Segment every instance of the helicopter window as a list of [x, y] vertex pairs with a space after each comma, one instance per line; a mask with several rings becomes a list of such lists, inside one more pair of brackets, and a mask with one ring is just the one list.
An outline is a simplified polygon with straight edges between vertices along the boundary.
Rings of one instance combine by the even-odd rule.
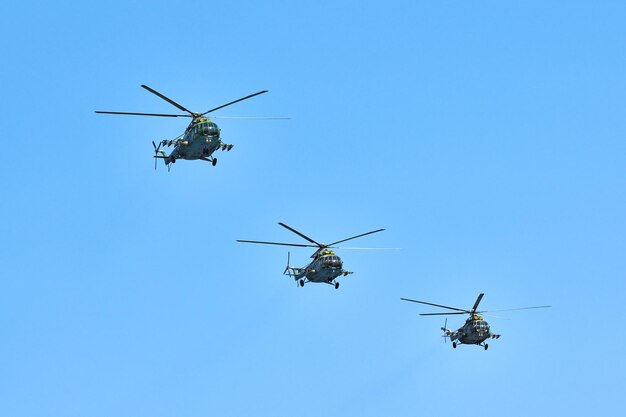
[[217, 126], [213, 123], [207, 123], [206, 126], [207, 130], [208, 128], [208, 133], [211, 135], [216, 135], [218, 134], [218, 130]]
[[210, 135], [212, 136], [216, 134], [215, 132], [216, 130], [213, 123], [205, 122], [198, 126], [199, 132], [205, 135]]

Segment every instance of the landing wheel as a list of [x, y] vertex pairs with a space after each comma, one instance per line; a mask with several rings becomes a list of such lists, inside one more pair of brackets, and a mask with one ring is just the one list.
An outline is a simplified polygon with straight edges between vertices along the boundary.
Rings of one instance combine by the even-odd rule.
[[301, 279], [299, 281], [300, 286], [303, 287], [304, 285], [304, 281], [305, 280]]
[[455, 342], [453, 342], [452, 345], [455, 350], [457, 346], [457, 343]]
[[171, 158], [171, 163], [175, 163], [176, 162], [176, 158], [171, 157], [173, 158]]
[[334, 286], [336, 290], [337, 289], [339, 288], [339, 282], [335, 282]]
[[485, 350], [488, 350], [488, 344], [485, 344], [484, 347]]
[[217, 162], [217, 158], [213, 158], [212, 161], [212, 166], [216, 166]]

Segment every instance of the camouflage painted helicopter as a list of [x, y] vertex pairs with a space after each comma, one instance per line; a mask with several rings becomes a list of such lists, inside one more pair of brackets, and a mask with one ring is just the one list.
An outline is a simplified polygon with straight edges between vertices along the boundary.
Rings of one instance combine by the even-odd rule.
[[[323, 283], [334, 285], [335, 289], [339, 289], [339, 283], [335, 279], [341, 276], [346, 276], [353, 273], [343, 269], [343, 261], [331, 249], [338, 248], [332, 245], [344, 242], [378, 232], [384, 231], [386, 229], [379, 229], [334, 242], [330, 244], [319, 243], [309, 237], [281, 222], [277, 223], [313, 244], [299, 244], [245, 240], [237, 240], [237, 242], [302, 247], [309, 247], [318, 248], [312, 256], [313, 260], [306, 266], [301, 268], [289, 266], [290, 258], [289, 252], [287, 266], [283, 274], [295, 279], [296, 283], [302, 287], [307, 282]], [[340, 248], [341, 249], [379, 249], [384, 250], [387, 248]]]
[[466, 321], [464, 325], [455, 332], [447, 328], [447, 317], [444, 326], [440, 329], [445, 333], [442, 337], [451, 339], [453, 348], [457, 348], [457, 342], [460, 344], [471, 344], [483, 346], [486, 351], [489, 345], [483, 342], [488, 339], [499, 339], [501, 335], [492, 333], [488, 324], [481, 315], [488, 312], [496, 312], [520, 310], [543, 308], [547, 308], [552, 306], [538, 306], [509, 309], [485, 311], [477, 311], [478, 306], [485, 293], [480, 293], [471, 310], [468, 310], [404, 298], [401, 298], [401, 300], [439, 307], [455, 311], [456, 312], [438, 313], [424, 313], [419, 315], [425, 316], [442, 315], [454, 315], [469, 314], [470, 316]]
[[[188, 114], [174, 114], [127, 112], [97, 111], [95, 113], [105, 114], [168, 117], [190, 117], [192, 120], [183, 134], [171, 140], [163, 140], [157, 145], [152, 141], [155, 153], [155, 170], [157, 159], [163, 159], [168, 168], [179, 159], [194, 160], [200, 160], [211, 162], [214, 167], [217, 162], [217, 158], [211, 155], [217, 150], [230, 151], [234, 145], [223, 143], [220, 136], [220, 130], [207, 114], [269, 91], [264, 90], [227, 103], [209, 110], [203, 113], [196, 113], [191, 111], [155, 90], [145, 85], [140, 86]], [[224, 117], [214, 116], [218, 118], [261, 119], [288, 119], [281, 117]], [[160, 148], [164, 146], [174, 146], [173, 150], [169, 156]]]

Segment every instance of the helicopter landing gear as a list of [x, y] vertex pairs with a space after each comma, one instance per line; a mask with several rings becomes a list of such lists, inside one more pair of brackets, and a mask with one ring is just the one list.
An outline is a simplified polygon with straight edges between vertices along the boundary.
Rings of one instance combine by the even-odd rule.
[[339, 282], [335, 282], [334, 286], [336, 290], [337, 289], [339, 288]]
[[299, 281], [300, 287], [303, 287], [304, 285], [305, 284], [303, 279], [300, 279]]
[[212, 166], [216, 166], [217, 162], [217, 158], [213, 157], [211, 162], [212, 164]]
[[457, 346], [457, 344], [458, 343], [454, 342], [453, 341], [452, 346], [455, 350]]
[[487, 350], [488, 350], [488, 346], [490, 346], [488, 344], [484, 344], [484, 349]]

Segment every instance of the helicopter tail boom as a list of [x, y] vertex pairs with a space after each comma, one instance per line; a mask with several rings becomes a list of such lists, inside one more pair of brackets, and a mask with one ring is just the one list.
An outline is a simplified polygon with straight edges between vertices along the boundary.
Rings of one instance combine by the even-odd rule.
[[162, 150], [160, 149], [162, 145], [164, 145], [166, 141], [161, 141], [158, 146], [156, 145], [154, 141], [152, 141], [155, 153], [154, 157], [155, 159], [155, 171], [157, 167], [157, 159], [163, 159], [166, 166], [168, 167], [168, 172], [170, 167], [169, 164], [175, 162], [175, 161]]
[[287, 265], [285, 269], [283, 274], [293, 278], [297, 280], [301, 278], [306, 274], [305, 269], [301, 268], [295, 267], [290, 266], [290, 252], [288, 252], [288, 258]]
[[444, 342], [449, 338], [452, 342], [459, 338], [458, 337], [458, 333], [451, 330], [452, 329], [447, 328], [447, 317], [444, 324], [444, 326], [440, 329], [445, 333], [441, 336], [444, 337]]
[[160, 151], [161, 155], [158, 155], [154, 156], [154, 158], [163, 160], [166, 166], [173, 162], [171, 161], [169, 156], [163, 151]]

